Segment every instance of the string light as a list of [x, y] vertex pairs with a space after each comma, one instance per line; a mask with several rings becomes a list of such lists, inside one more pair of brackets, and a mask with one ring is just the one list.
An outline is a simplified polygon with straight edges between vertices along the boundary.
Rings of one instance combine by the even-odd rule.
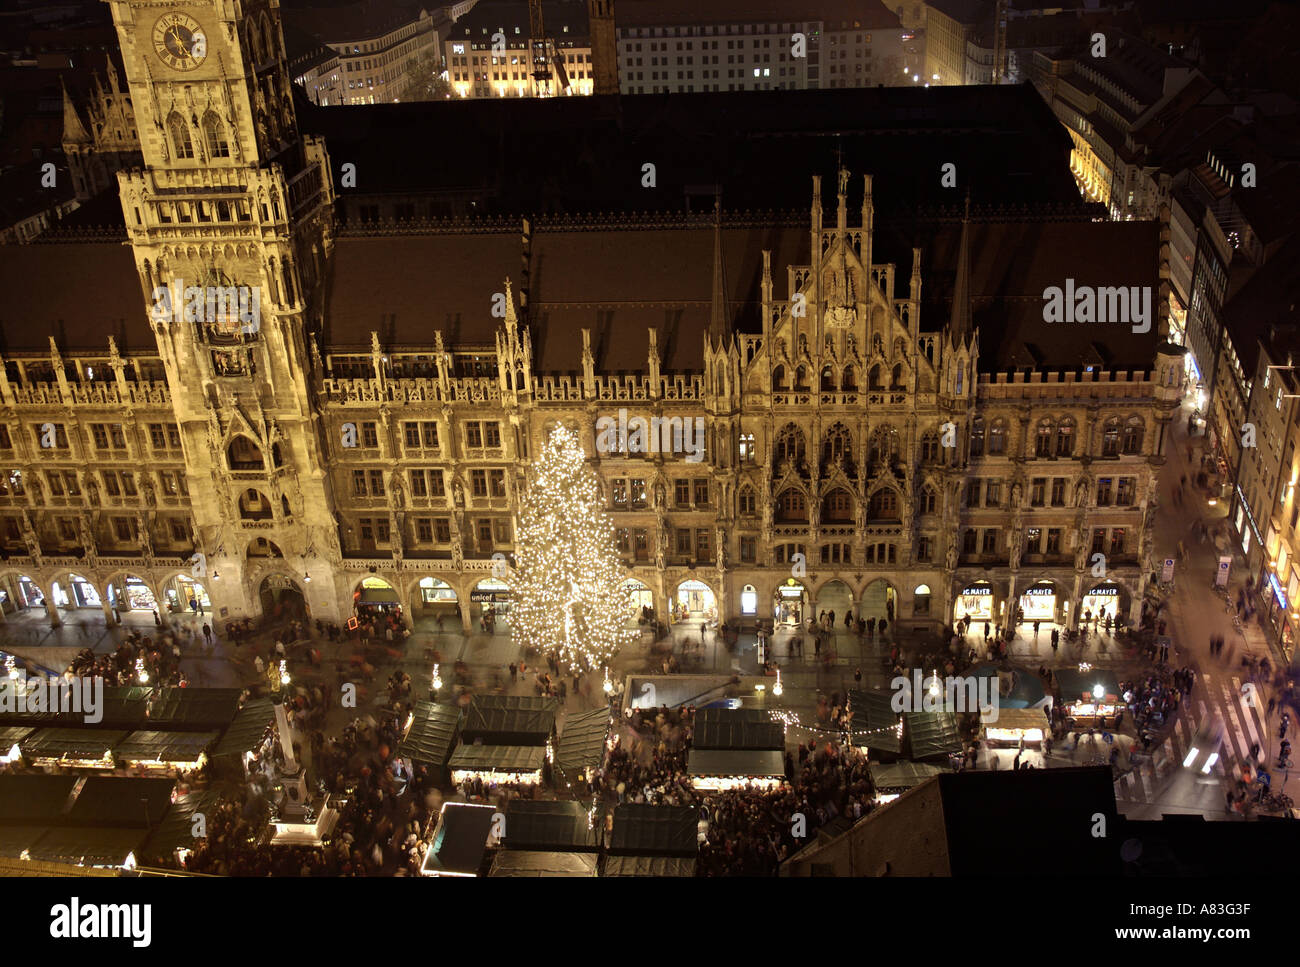
[[611, 519], [603, 509], [596, 475], [585, 465], [586, 456], [576, 435], [561, 425], [556, 425], [538, 457], [530, 489], [521, 511], [513, 586], [515, 600], [511, 614], [512, 630], [521, 642], [553, 657], [573, 672], [586, 672], [603, 666], [634, 637], [626, 626], [629, 601]]

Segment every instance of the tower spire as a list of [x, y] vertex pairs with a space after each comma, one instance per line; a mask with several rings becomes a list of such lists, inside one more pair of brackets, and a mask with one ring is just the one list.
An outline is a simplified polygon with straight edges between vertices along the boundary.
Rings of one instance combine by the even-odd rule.
[[720, 191], [715, 197], [714, 222], [712, 295], [709, 330], [710, 343], [720, 345], [725, 341], [730, 329], [724, 259], [722, 247], [721, 214], [721, 196]]
[[949, 329], [954, 342], [960, 341], [971, 331], [969, 247], [970, 195], [968, 189], [965, 201], [965, 208], [959, 245], [957, 271], [954, 285]]

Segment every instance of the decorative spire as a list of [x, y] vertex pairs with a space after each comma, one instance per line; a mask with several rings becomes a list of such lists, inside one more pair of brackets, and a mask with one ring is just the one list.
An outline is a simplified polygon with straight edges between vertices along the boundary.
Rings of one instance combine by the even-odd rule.
[[969, 230], [970, 218], [970, 196], [967, 190], [959, 248], [957, 269], [953, 292], [951, 314], [949, 327], [954, 344], [964, 338], [972, 329], [970, 302]]
[[721, 198], [720, 193], [715, 196], [714, 227], [714, 251], [711, 306], [709, 332], [710, 343], [723, 344], [730, 329], [730, 325], [724, 260], [722, 248], [721, 209]]
[[63, 99], [63, 133], [62, 140], [64, 144], [91, 144], [91, 139], [68, 92], [62, 77], [60, 77]]

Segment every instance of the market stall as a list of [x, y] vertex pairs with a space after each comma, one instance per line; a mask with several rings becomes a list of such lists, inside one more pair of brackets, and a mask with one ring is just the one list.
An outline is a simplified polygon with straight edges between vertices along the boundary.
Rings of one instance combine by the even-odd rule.
[[1104, 728], [1114, 723], [1116, 715], [1125, 707], [1119, 693], [1118, 679], [1113, 671], [1081, 665], [1077, 667], [1068, 667], [1055, 672], [1068, 728]]
[[764, 791], [776, 789], [785, 781], [784, 755], [781, 750], [743, 749], [692, 749], [688, 753], [688, 773], [693, 788], [704, 791], [723, 791], [747, 787]]
[[431, 839], [432, 845], [426, 853], [421, 865], [420, 874], [426, 876], [444, 876], [475, 877], [482, 874], [486, 855], [489, 845], [496, 845], [493, 833], [497, 811], [495, 806], [453, 802], [444, 802]]
[[599, 857], [596, 853], [553, 852], [509, 850], [502, 850], [495, 855], [489, 877], [596, 877]]
[[679, 806], [624, 803], [615, 807], [608, 847], [610, 854], [620, 856], [667, 856], [694, 857], [698, 854], [698, 812], [690, 806]]
[[241, 688], [199, 688], [159, 687], [152, 690], [147, 699], [147, 723], [150, 728], [167, 731], [223, 731], [234, 721], [240, 709]]
[[997, 720], [983, 723], [983, 736], [993, 746], [1018, 746], [1022, 739], [1027, 746], [1040, 746], [1050, 726], [1049, 720], [1043, 711], [1034, 709], [999, 708]]
[[852, 690], [848, 694], [848, 707], [851, 714], [850, 737], [853, 745], [887, 757], [897, 756], [901, 753], [902, 733], [902, 715], [893, 710], [891, 692]]
[[126, 731], [112, 731], [84, 728], [39, 728], [18, 744], [24, 759], [31, 765], [43, 768], [63, 767], [67, 768], [112, 770], [116, 768], [115, 747], [128, 736]]
[[611, 710], [604, 708], [598, 708], [590, 711], [572, 714], [566, 717], [563, 733], [559, 737], [556, 747], [556, 764], [565, 782], [571, 786], [589, 779], [595, 770], [603, 765], [611, 733]]
[[20, 742], [35, 732], [34, 728], [19, 726], [11, 726], [9, 727], [0, 727], [0, 764], [6, 764], [21, 760]]
[[186, 732], [138, 731], [129, 734], [114, 750], [115, 758], [127, 769], [171, 774], [193, 772], [207, 765], [207, 752], [218, 740], [218, 732]]
[[664, 856], [608, 855], [605, 859], [601, 875], [605, 877], [694, 877], [697, 861], [695, 857]]
[[785, 746], [785, 731], [783, 723], [774, 719], [767, 709], [709, 707], [700, 709], [696, 713], [691, 744], [693, 749], [704, 750], [783, 750]]
[[951, 771], [932, 764], [907, 761], [900, 761], [889, 764], [879, 763], [871, 763], [869, 767], [876, 802], [881, 804], [893, 801], [901, 794], [937, 775]]
[[452, 755], [449, 764], [453, 782], [458, 785], [468, 780], [478, 779], [485, 783], [536, 785], [543, 781], [543, 772], [547, 757], [547, 747], [538, 746], [476, 745], [462, 743]]
[[911, 753], [911, 758], [917, 760], [960, 753], [964, 748], [956, 716], [946, 711], [933, 712], [910, 712], [904, 714], [904, 727]]
[[248, 764], [255, 756], [260, 756], [273, 736], [275, 717], [274, 708], [269, 698], [260, 698], [248, 702], [241, 708], [211, 754], [214, 767], [245, 776]]
[[143, 865], [161, 864], [170, 861], [179, 861], [182, 865], [195, 845], [195, 817], [200, 814], [206, 817], [213, 817], [222, 798], [218, 790], [205, 790], [178, 796], [162, 821], [142, 846], [137, 854], [137, 860]]
[[408, 715], [404, 727], [403, 736], [397, 747], [396, 757], [412, 768], [420, 764], [432, 770], [436, 779], [443, 780], [448, 760], [455, 743], [460, 720], [460, 711], [454, 704], [417, 701]]
[[555, 737], [555, 728], [558, 699], [541, 696], [476, 696], [466, 709], [461, 730], [462, 741], [466, 743], [480, 742], [502, 746], [544, 746]]

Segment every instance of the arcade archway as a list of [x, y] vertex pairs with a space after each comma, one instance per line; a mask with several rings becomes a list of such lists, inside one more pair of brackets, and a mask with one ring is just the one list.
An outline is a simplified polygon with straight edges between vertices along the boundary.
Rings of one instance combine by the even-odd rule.
[[206, 586], [185, 574], [176, 574], [162, 584], [162, 600], [169, 614], [210, 612], [212, 607], [211, 601]]
[[622, 587], [628, 598], [628, 626], [639, 626], [645, 621], [651, 621], [654, 617], [654, 606], [653, 591], [645, 584], [636, 578], [630, 578], [624, 582]]
[[1026, 588], [1020, 595], [1017, 602], [1017, 610], [1013, 618], [1014, 624], [1032, 623], [1036, 621], [1064, 623], [1068, 606], [1056, 583], [1050, 580], [1041, 580]]
[[303, 619], [309, 617], [305, 595], [300, 585], [293, 579], [283, 575], [272, 574], [264, 578], [259, 586], [259, 596], [264, 617], [273, 621]]
[[511, 607], [512, 593], [508, 583], [496, 578], [485, 578], [479, 582], [471, 592], [471, 604], [477, 605], [479, 630], [488, 633], [509, 633], [509, 615]]
[[677, 588], [673, 604], [673, 621], [697, 620], [709, 620], [717, 618], [716, 598], [711, 588], [702, 581], [690, 579], [680, 583]]
[[964, 586], [955, 599], [953, 616], [954, 624], [969, 616], [971, 622], [996, 620], [998, 603], [993, 585], [987, 581], [977, 581]]
[[103, 603], [100, 593], [93, 583], [75, 573], [66, 573], [53, 583], [51, 588], [56, 608], [72, 610], [102, 608]]
[[774, 593], [774, 625], [796, 628], [802, 627], [810, 609], [810, 595], [805, 586], [792, 577], [777, 587]]
[[1103, 625], [1108, 617], [1111, 622], [1128, 615], [1130, 607], [1130, 594], [1124, 586], [1116, 582], [1100, 582], [1083, 595], [1079, 614], [1082, 619], [1090, 618], [1096, 620], [1099, 625]]
[[45, 611], [45, 595], [36, 579], [26, 575], [11, 572], [0, 577], [0, 606], [6, 614], [33, 609]]
[[836, 579], [827, 582], [818, 589], [815, 604], [818, 620], [821, 621], [823, 614], [831, 620], [833, 626], [832, 630], [837, 630], [843, 624], [844, 616], [854, 610], [853, 590], [844, 582]]
[[444, 581], [430, 576], [420, 579], [417, 586], [417, 593], [413, 607], [419, 609], [421, 615], [434, 618], [454, 616], [458, 609], [458, 597], [455, 590]]
[[110, 607], [120, 614], [133, 611], [152, 613], [160, 607], [153, 591], [147, 583], [136, 575], [126, 574], [116, 578], [107, 585], [107, 594]]
[[884, 578], [874, 580], [867, 586], [862, 595], [859, 617], [866, 621], [874, 619], [878, 622], [882, 619], [893, 625], [898, 612], [899, 599], [897, 589]]

